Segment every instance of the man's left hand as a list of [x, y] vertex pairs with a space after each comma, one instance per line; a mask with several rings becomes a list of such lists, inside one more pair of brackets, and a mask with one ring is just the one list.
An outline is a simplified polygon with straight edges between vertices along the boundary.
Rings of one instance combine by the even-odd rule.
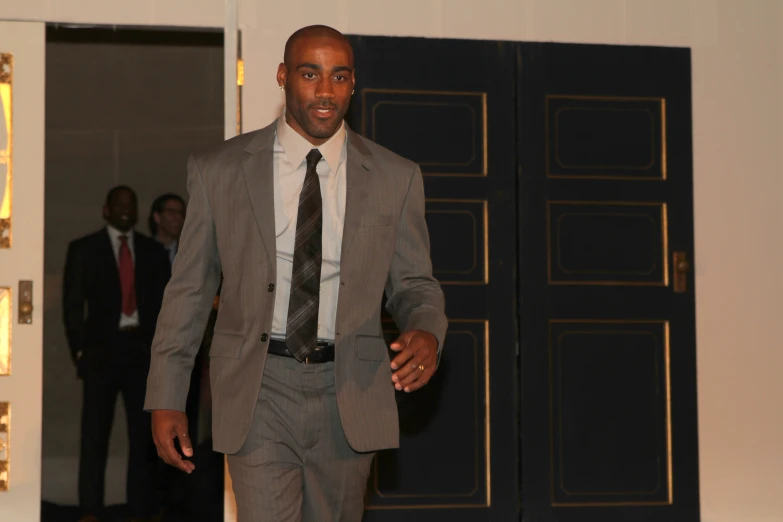
[[418, 330], [412, 330], [402, 333], [391, 345], [391, 349], [399, 353], [391, 362], [391, 367], [393, 371], [392, 380], [397, 390], [403, 390], [408, 393], [418, 390], [429, 382], [437, 367], [437, 360], [438, 342], [435, 336], [429, 332]]

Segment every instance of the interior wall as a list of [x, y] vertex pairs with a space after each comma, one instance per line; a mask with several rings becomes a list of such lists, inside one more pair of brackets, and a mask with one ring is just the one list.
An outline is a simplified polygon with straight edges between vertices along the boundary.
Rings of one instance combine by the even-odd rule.
[[[256, 0], [239, 0], [245, 71], [243, 98], [244, 130], [262, 127], [276, 115], [281, 99], [273, 77], [287, 36], [296, 28], [313, 23], [325, 23], [352, 34], [678, 46], [693, 48], [693, 88], [698, 364], [702, 520], [709, 522], [770, 522], [783, 520], [783, 505], [776, 499], [783, 486], [783, 410], [778, 403], [783, 394], [783, 380], [777, 377], [783, 358], [776, 322], [781, 310], [783, 252], [782, 209], [783, 117], [783, 7], [778, 0], [446, 0], [355, 0], [263, 2]], [[0, 7], [0, 18], [113, 24], [204, 25], [221, 26], [223, 22], [223, 0], [172, 0], [164, 3], [153, 0], [91, 0], [79, 3], [50, 0], [6, 0]]]
[[191, 27], [223, 27], [224, 0], [80, 0], [76, 2], [64, 0], [4, 0], [0, 5], [0, 19], [11, 20], [22, 20], [86, 24], [129, 25], [182, 26]]
[[[77, 380], [67, 345], [62, 319], [61, 292], [66, 250], [70, 241], [104, 227], [102, 208], [108, 189], [119, 184], [128, 185], [138, 193], [139, 217], [136, 231], [148, 235], [147, 217], [154, 198], [169, 191], [186, 197], [186, 162], [189, 152], [223, 141], [223, 44], [204, 46], [53, 42], [46, 46], [46, 189], [45, 224], [43, 449], [43, 500], [71, 505], [77, 503], [76, 476], [80, 442], [81, 382]], [[124, 502], [127, 453], [127, 433], [122, 402], [118, 398], [107, 479], [107, 494], [110, 503]]]

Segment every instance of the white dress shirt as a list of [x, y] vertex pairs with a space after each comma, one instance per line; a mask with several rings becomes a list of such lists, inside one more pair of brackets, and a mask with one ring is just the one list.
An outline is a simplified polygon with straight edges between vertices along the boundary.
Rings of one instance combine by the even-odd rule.
[[[107, 230], [112, 244], [114, 256], [119, 270], [119, 252], [121, 244], [120, 238], [121, 234], [127, 236], [127, 242], [135, 268], [135, 260], [134, 235], [133, 230], [126, 233], [120, 231], [110, 225], [107, 225]], [[129, 316], [121, 312], [119, 327], [120, 328], [132, 326], [139, 326], [139, 320], [138, 309]]]
[[274, 172], [274, 194], [277, 274], [275, 304], [271, 336], [281, 340], [285, 339], [289, 303], [299, 199], [306, 172], [306, 155], [316, 147], [323, 155], [316, 168], [319, 178], [322, 201], [322, 264], [317, 337], [319, 341], [333, 341], [335, 337], [335, 322], [340, 280], [340, 263], [346, 196], [346, 133], [344, 123], [326, 143], [315, 147], [285, 122], [285, 111], [278, 121], [274, 146], [273, 166]]
[[163, 245], [169, 260], [171, 266], [172, 266], [178, 249], [178, 240], [175, 240], [167, 246]]

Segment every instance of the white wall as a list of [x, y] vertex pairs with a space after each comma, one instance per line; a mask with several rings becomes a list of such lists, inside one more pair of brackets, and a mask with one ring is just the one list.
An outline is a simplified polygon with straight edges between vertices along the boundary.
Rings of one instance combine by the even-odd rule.
[[0, 19], [13, 20], [27, 20], [87, 24], [179, 26], [223, 27], [224, 0], [0, 0]]
[[[273, 76], [286, 38], [295, 28], [313, 23], [325, 23], [352, 34], [683, 46], [693, 48], [693, 65], [698, 365], [702, 519], [706, 522], [777, 522], [783, 519], [783, 506], [778, 497], [783, 488], [783, 379], [779, 377], [783, 361], [783, 351], [776, 323], [781, 311], [783, 251], [783, 77], [783, 3], [778, 0], [480, 0], [287, 0], [283, 1], [239, 0], [245, 64], [244, 130], [262, 127], [274, 117], [281, 98]], [[81, 0], [2, 0], [0, 17], [91, 23], [222, 26], [222, 0]]]

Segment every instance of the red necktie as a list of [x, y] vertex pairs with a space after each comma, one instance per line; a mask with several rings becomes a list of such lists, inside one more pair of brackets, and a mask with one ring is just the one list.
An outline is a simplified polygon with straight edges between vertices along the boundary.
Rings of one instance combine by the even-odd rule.
[[122, 313], [127, 316], [131, 316], [136, 311], [137, 307], [135, 291], [135, 277], [133, 261], [127, 241], [127, 237], [121, 234], [119, 237], [121, 243], [119, 251], [119, 272], [122, 296]]

